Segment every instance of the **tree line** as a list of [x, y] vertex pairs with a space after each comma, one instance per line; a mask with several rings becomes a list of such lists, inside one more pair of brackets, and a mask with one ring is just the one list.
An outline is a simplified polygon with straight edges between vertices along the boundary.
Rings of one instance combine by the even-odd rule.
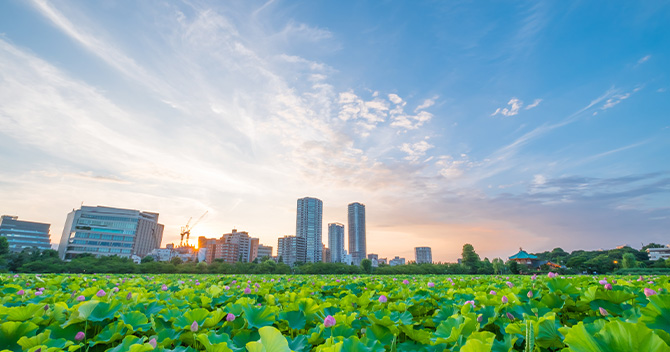
[[648, 270], [666, 271], [670, 264], [670, 260], [650, 261], [646, 252], [646, 248], [663, 247], [657, 244], [646, 245], [642, 250], [625, 247], [603, 251], [587, 251], [579, 250], [568, 253], [559, 248], [534, 254], [541, 260], [565, 266], [559, 269], [545, 266], [535, 270], [513, 261], [505, 261], [500, 258], [482, 260], [471, 244], [464, 244], [460, 263], [431, 263], [419, 264], [412, 262], [406, 265], [393, 266], [382, 264], [373, 268], [370, 259], [364, 259], [360, 265], [349, 265], [342, 263], [297, 263], [292, 267], [280, 261], [276, 262], [268, 257], [260, 258], [250, 262], [226, 263], [219, 259], [210, 264], [203, 262], [184, 262], [179, 258], [174, 258], [169, 262], [157, 262], [151, 256], [144, 257], [139, 265], [128, 258], [115, 256], [96, 256], [92, 254], [80, 254], [68, 262], [61, 260], [57, 251], [26, 248], [20, 252], [10, 252], [6, 238], [0, 236], [0, 272], [49, 273], [141, 273], [246, 274], [366, 274], [389, 275], [442, 275], [475, 274], [479, 275], [544, 273], [550, 271], [568, 274], [589, 273], [611, 273], [618, 270], [631, 273]]

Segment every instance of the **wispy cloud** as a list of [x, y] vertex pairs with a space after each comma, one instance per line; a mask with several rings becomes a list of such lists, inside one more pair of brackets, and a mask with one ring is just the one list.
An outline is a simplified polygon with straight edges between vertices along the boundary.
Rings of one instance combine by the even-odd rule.
[[646, 62], [651, 58], [651, 55], [647, 55], [643, 57], [638, 60], [637, 63], [638, 65]]
[[425, 156], [427, 151], [435, 147], [425, 140], [414, 143], [404, 143], [400, 146], [400, 150], [406, 153], [407, 155], [405, 159], [413, 162], [417, 162], [421, 157]]
[[538, 106], [542, 101], [542, 99], [535, 99], [532, 104], [526, 106], [525, 110], [529, 110]]
[[511, 98], [509, 102], [506, 104], [510, 107], [497, 108], [495, 112], [491, 114], [491, 116], [495, 116], [499, 114], [500, 114], [504, 116], [512, 116], [517, 115], [519, 111], [523, 105], [523, 102], [517, 98]]

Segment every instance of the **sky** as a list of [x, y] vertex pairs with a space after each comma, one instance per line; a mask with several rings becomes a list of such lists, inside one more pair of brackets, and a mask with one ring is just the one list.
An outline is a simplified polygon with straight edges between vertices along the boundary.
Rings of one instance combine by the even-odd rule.
[[327, 244], [327, 222], [347, 223], [347, 203], [360, 202], [366, 204], [368, 253], [414, 259], [414, 246], [431, 246], [434, 261], [457, 261], [464, 243], [471, 243], [482, 258], [507, 258], [521, 247], [530, 252], [610, 248], [626, 244], [638, 248], [650, 242], [669, 244], [670, 234], [670, 4], [665, 1], [623, 2], [597, 1], [199, 1], [0, 1], [0, 213], [51, 224], [52, 242], [58, 243], [67, 213], [84, 203], [158, 212], [165, 227], [163, 245], [179, 240], [179, 227], [207, 212], [192, 235], [218, 237], [236, 227], [276, 248], [278, 236], [295, 235], [296, 199], [310, 195], [324, 201], [324, 240]]

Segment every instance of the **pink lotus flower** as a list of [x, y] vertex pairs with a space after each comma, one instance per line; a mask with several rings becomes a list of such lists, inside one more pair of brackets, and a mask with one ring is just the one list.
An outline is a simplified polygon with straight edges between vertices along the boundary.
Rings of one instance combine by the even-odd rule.
[[406, 279], [402, 281], [402, 283], [407, 285], [408, 283], [409, 285], [409, 281]]
[[153, 338], [147, 342], [155, 349], [157, 346], [157, 340], [154, 338]]
[[514, 286], [514, 284], [508, 281], [507, 283], [506, 281], [506, 283], [509, 288], [513, 288]]
[[550, 278], [554, 278], [558, 275], [556, 273], [550, 272], [549, 272], [547, 276]]
[[603, 279], [604, 280], [600, 280], [599, 283], [599, 284], [604, 285], [606, 285], [608, 283], [607, 280]]
[[22, 289], [18, 291], [17, 292], [16, 294], [20, 296], [24, 295], [25, 293], [26, 292]]
[[606, 316], [610, 314], [604, 309], [605, 308], [600, 307], [599, 306], [599, 311], [602, 316]]
[[230, 321], [228, 322], [235, 320], [235, 318], [236, 318], [234, 314], [230, 313], [228, 313], [226, 317], [226, 321]]
[[488, 293], [492, 295], [497, 295], [497, 292], [493, 290], [492, 290]]
[[501, 300], [503, 304], [507, 304], [508, 302], [508, 298], [506, 296], [502, 296]]
[[537, 278], [537, 274], [534, 274], [531, 278], [531, 280], [536, 280]]
[[644, 280], [642, 276], [638, 276], [640, 277], [636, 280], [639, 281], [643, 281]]
[[607, 290], [612, 290], [612, 285], [608, 283], [604, 285], [604, 288]]
[[657, 293], [656, 291], [650, 288], [644, 288], [644, 293], [646, 297], [653, 296], [651, 295], [656, 295]]
[[167, 291], [168, 289], [168, 288], [164, 283], [161, 288], [162, 291]]
[[37, 290], [41, 291], [44, 291], [45, 289], [46, 288], [42, 287]]
[[533, 297], [533, 293], [532, 291], [528, 291], [527, 296], [528, 298], [532, 298]]
[[514, 321], [515, 318], [514, 317], [511, 313], [507, 312], [506, 315], [509, 320]]
[[36, 291], [34, 294], [37, 296], [39, 296], [43, 294], [42, 291]]
[[469, 300], [464, 302], [466, 303], [464, 304], [469, 304], [473, 307], [471, 308], [475, 308], [475, 301], [473, 300]]
[[250, 294], [251, 292], [251, 291], [249, 287], [247, 287], [244, 289], [244, 293], [246, 294]]
[[330, 315], [328, 315], [324, 320], [324, 327], [326, 328], [334, 326], [336, 323], [336, 321], [334, 317]]
[[224, 286], [225, 291], [226, 290], [230, 290], [230, 287], [228, 286]]
[[387, 301], [387, 296], [383, 295], [381, 295], [378, 299], [378, 301], [382, 303], [386, 303]]
[[106, 292], [104, 290], [100, 289], [96, 294], [96, 296], [101, 297], [105, 296], [106, 294]]
[[82, 301], [86, 300], [85, 299], [85, 296], [81, 295], [80, 295], [78, 296], [77, 296], [76, 300], [81, 302]]
[[75, 336], [75, 340], [77, 341], [80, 341], [84, 339], [85, 337], [85, 333], [82, 331], [78, 332]]
[[197, 332], [199, 327], [198, 323], [196, 322], [198, 321], [195, 321], [191, 324], [190, 329], [193, 332]]
[[235, 284], [237, 283], [237, 280], [234, 280], [230, 283]]
[[432, 288], [436, 285], [432, 282], [428, 282], [427, 286], [430, 288]]

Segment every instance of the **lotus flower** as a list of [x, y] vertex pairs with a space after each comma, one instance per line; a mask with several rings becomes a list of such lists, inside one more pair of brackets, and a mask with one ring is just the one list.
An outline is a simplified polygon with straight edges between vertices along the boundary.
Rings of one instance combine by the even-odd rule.
[[610, 314], [604, 309], [605, 308], [600, 307], [599, 306], [599, 311], [602, 316], [606, 316]]
[[85, 296], [81, 295], [80, 295], [76, 297], [76, 300], [81, 302], [82, 301], [86, 300], [85, 299]]
[[533, 297], [533, 293], [532, 291], [528, 291], [527, 296], [528, 298], [532, 298]]
[[550, 278], [555, 278], [558, 274], [551, 272], [550, 272], [546, 275]]
[[537, 278], [537, 274], [534, 274], [531, 278], [531, 280], [536, 280]]
[[436, 285], [432, 282], [428, 282], [427, 286], [430, 288], [434, 287]]
[[167, 285], [163, 284], [161, 288], [162, 291], [167, 291], [168, 289]]
[[226, 317], [226, 321], [230, 321], [228, 322], [235, 320], [235, 318], [236, 318], [234, 314], [230, 313], [228, 313]]
[[378, 301], [382, 303], [386, 303], [387, 301], [387, 296], [383, 295], [381, 295], [378, 299]]
[[226, 285], [225, 287], [224, 285], [224, 289], [226, 290], [230, 290], [230, 287]]
[[506, 281], [506, 283], [509, 288], [513, 288], [514, 286], [514, 284], [508, 281], [507, 283]]
[[43, 292], [41, 291], [36, 291], [34, 294], [37, 296], [39, 296], [43, 294]]
[[19, 278], [19, 276], [20, 275], [16, 274], [15, 273], [14, 278]]
[[636, 280], [639, 281], [643, 281], [643, 277], [642, 276], [638, 276], [640, 277]]
[[155, 338], [153, 338], [147, 342], [155, 349], [157, 346], [157, 342]]
[[599, 284], [604, 285], [606, 285], [608, 283], [607, 280], [603, 279], [604, 280], [600, 280], [599, 283]]
[[100, 297], [104, 297], [106, 294], [106, 292], [104, 290], [100, 289], [96, 294], [96, 296]]
[[251, 292], [251, 291], [249, 287], [247, 287], [244, 289], [244, 293], [246, 294], [250, 294]]
[[507, 304], [508, 302], [508, 298], [506, 296], [502, 296], [501, 300], [503, 304]]
[[465, 304], [469, 304], [473, 307], [471, 308], [475, 308], [475, 301], [473, 300], [469, 300], [465, 302]]
[[26, 292], [22, 289], [16, 292], [16, 294], [20, 296], [24, 295], [25, 293]]
[[604, 285], [604, 288], [607, 290], [612, 290], [612, 285], [609, 283], [608, 283]]
[[127, 300], [130, 300], [132, 298], [132, 294], [133, 293], [129, 292], [126, 297]]
[[483, 320], [483, 315], [478, 315], [477, 318], [477, 322], [481, 323]]
[[514, 321], [515, 318], [514, 317], [511, 313], [507, 312], [506, 315], [509, 320]]
[[195, 321], [191, 324], [190, 329], [193, 332], [197, 332], [199, 327], [198, 323], [196, 322], [198, 321]]
[[46, 288], [42, 287], [37, 290], [41, 291], [44, 291], [45, 289]]
[[406, 279], [402, 281], [402, 283], [407, 285], [408, 283], [409, 285], [409, 281]]
[[651, 295], [656, 295], [657, 293], [656, 291], [650, 288], [644, 288], [644, 293], [646, 297], [653, 296]]
[[488, 293], [492, 295], [497, 295], [497, 292], [493, 290], [492, 290]]
[[82, 331], [78, 332], [75, 336], [75, 340], [77, 341], [80, 341], [84, 339], [85, 337], [85, 333]]
[[326, 328], [334, 326], [336, 323], [336, 321], [334, 317], [330, 315], [328, 315], [324, 320], [324, 327]]

